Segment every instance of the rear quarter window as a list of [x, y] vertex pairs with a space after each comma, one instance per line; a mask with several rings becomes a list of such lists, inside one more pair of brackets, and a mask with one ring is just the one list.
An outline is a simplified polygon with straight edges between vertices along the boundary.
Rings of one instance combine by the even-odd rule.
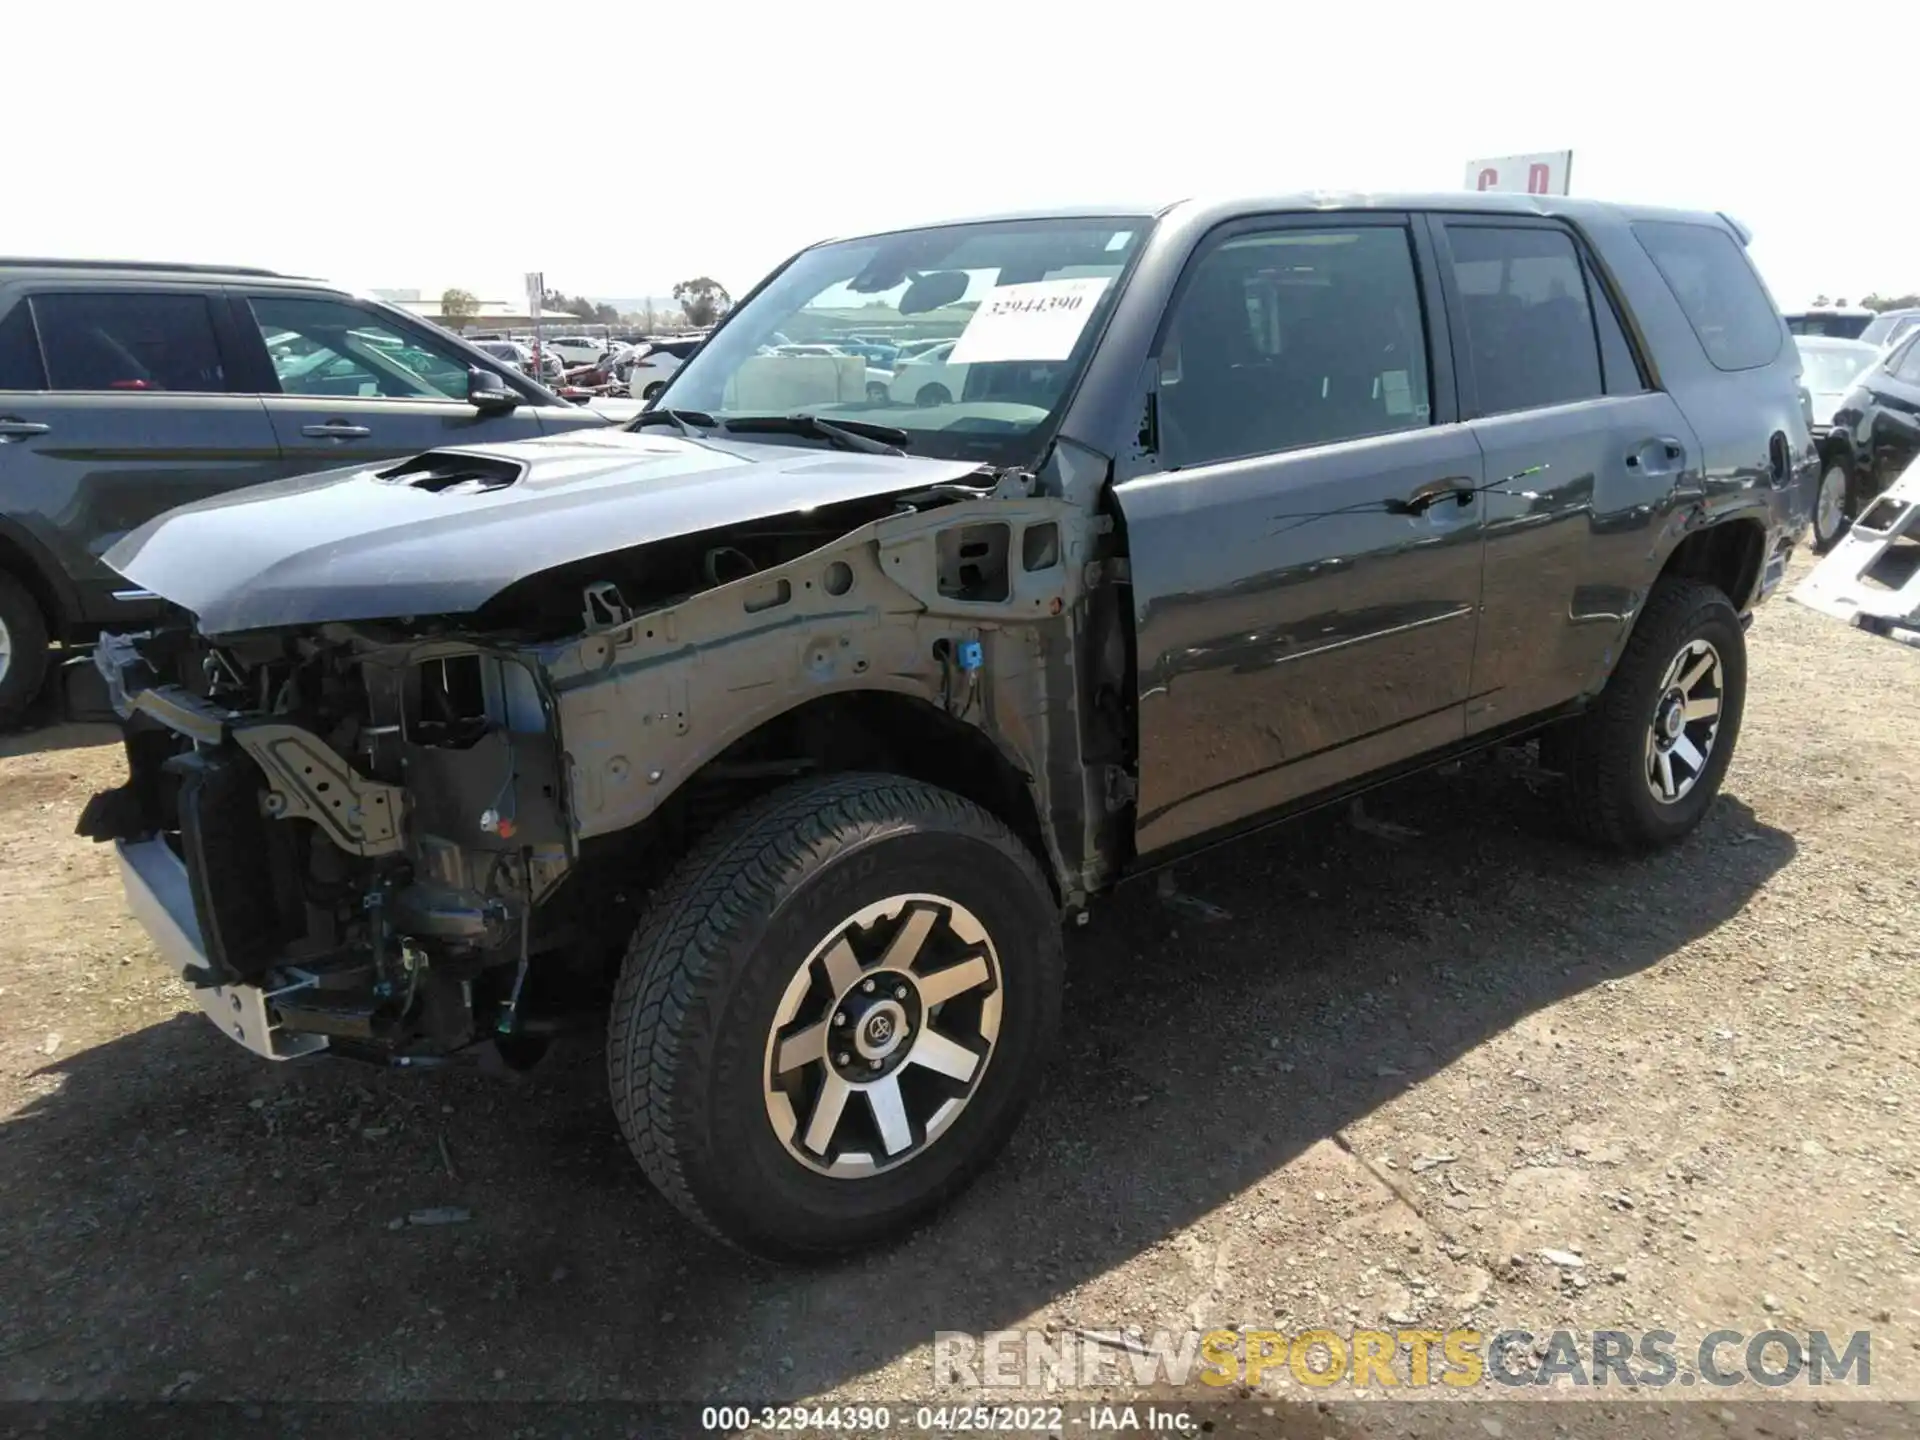
[[1785, 329], [1772, 303], [1733, 235], [1717, 227], [1683, 222], [1643, 221], [1633, 223], [1634, 233], [1655, 264], [1689, 322], [1712, 364], [1724, 371], [1740, 371], [1768, 365], [1780, 354]]

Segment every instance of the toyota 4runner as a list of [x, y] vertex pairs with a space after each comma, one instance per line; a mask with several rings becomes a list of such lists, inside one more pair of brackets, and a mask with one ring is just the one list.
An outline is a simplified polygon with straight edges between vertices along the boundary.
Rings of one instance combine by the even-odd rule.
[[[646, 1174], [694, 1221], [755, 1252], [798, 1256], [873, 1242], [954, 1194], [1006, 1141], [1044, 1066], [1061, 1012], [1062, 925], [1128, 874], [1472, 748], [1542, 731], [1578, 829], [1605, 847], [1645, 850], [1688, 834], [1720, 788], [1741, 726], [1749, 613], [1775, 586], [1808, 519], [1815, 462], [1788, 332], [1728, 219], [1539, 197], [1456, 195], [1206, 203], [983, 220], [820, 244], [793, 257], [741, 304], [632, 426], [505, 444], [462, 444], [279, 483], [174, 511], [131, 534], [108, 558], [126, 580], [173, 603], [177, 620], [102, 640], [96, 658], [126, 724], [129, 782], [90, 801], [81, 832], [117, 844], [130, 906], [222, 1031], [272, 1061], [328, 1052], [413, 1067], [485, 1052], [520, 1061], [562, 1026], [603, 1017], [614, 1110]], [[865, 382], [858, 355], [781, 353], [774, 343], [876, 335], [952, 341], [936, 401], [896, 403]]]

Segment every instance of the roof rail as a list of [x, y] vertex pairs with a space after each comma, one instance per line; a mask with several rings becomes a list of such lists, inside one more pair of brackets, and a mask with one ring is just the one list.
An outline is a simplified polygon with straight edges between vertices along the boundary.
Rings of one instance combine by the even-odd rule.
[[67, 259], [51, 257], [17, 257], [0, 255], [0, 267], [74, 269], [108, 271], [140, 271], [246, 275], [277, 278], [293, 278], [265, 268], [217, 264], [91, 259]]

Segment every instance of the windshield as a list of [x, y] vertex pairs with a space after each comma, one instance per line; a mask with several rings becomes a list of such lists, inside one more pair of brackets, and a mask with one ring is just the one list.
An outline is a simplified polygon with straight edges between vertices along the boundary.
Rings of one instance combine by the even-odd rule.
[[1809, 390], [1816, 393], [1842, 392], [1850, 388], [1855, 378], [1877, 359], [1878, 352], [1873, 346], [1851, 344], [1822, 346], [1803, 344], [1800, 348], [1804, 383]]
[[[907, 433], [906, 449], [915, 454], [1006, 464], [1032, 462], [1036, 437], [1055, 417], [1084, 365], [1129, 263], [1142, 244], [1151, 219], [1132, 217], [991, 222], [915, 230], [820, 246], [802, 253], [740, 309], [676, 374], [655, 404], [718, 417], [808, 414], [884, 425]], [[886, 347], [908, 347], [890, 366]]]
[[1920, 322], [1920, 315], [1910, 310], [1877, 316], [1860, 333], [1859, 337], [1862, 341], [1884, 347], [1890, 345]]

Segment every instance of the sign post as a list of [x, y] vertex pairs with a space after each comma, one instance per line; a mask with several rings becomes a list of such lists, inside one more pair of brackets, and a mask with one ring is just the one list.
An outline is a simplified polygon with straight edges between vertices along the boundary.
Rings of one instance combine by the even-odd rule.
[[528, 309], [533, 329], [533, 351], [535, 367], [535, 380], [541, 384], [545, 383], [542, 356], [542, 340], [541, 317], [545, 290], [543, 272], [527, 272], [524, 277], [528, 303]]
[[1517, 155], [1470, 161], [1466, 167], [1465, 188], [1478, 191], [1494, 191], [1563, 196], [1570, 193], [1569, 187], [1572, 152], [1568, 150]]

